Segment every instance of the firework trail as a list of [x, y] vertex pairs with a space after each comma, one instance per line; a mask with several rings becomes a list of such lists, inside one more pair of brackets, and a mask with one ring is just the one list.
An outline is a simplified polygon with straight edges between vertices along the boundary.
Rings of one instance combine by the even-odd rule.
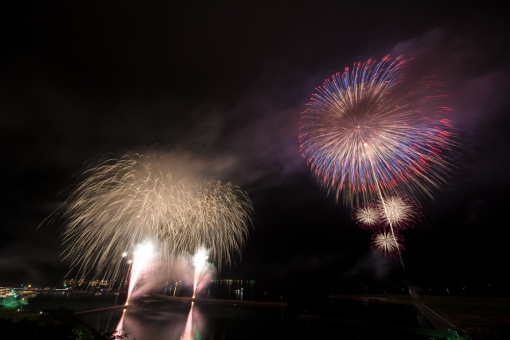
[[[399, 244], [394, 230], [400, 217], [392, 197], [408, 197], [413, 200], [418, 192], [432, 197], [432, 189], [441, 187], [450, 171], [451, 163], [449, 159], [441, 155], [442, 151], [457, 146], [450, 122], [443, 116], [452, 110], [439, 102], [446, 96], [437, 95], [438, 84], [426, 79], [414, 84], [406, 83], [402, 71], [408, 61], [399, 57], [394, 60], [387, 56], [379, 62], [371, 60], [354, 64], [353, 70], [346, 68], [344, 73], [335, 73], [331, 80], [326, 80], [323, 86], [317, 88], [301, 117], [299, 138], [302, 155], [323, 188], [334, 194], [337, 201], [342, 191], [344, 202], [350, 205], [380, 201], [382, 206], [382, 215], [387, 221], [396, 251], [400, 254]], [[363, 220], [367, 227], [375, 226], [373, 210], [355, 211], [357, 221]]]
[[148, 265], [152, 259], [154, 255], [153, 251], [154, 246], [150, 243], [142, 243], [144, 244], [139, 244], [136, 248], [132, 262], [131, 269], [129, 284], [126, 302], [126, 306], [128, 304], [130, 297], [139, 278], [143, 271], [147, 269]]
[[193, 265], [195, 268], [194, 275], [193, 294], [192, 298], [195, 298], [196, 294], [196, 289], [200, 279], [206, 269], [208, 256], [207, 251], [206, 249], [200, 248], [193, 257]]
[[424, 80], [411, 85], [404, 81], [402, 70], [408, 62], [399, 57], [393, 61], [387, 56], [379, 62], [369, 60], [364, 63], [356, 63], [352, 69], [346, 68], [344, 73], [335, 73], [331, 80], [326, 80], [323, 86], [317, 88], [301, 117], [299, 141], [302, 154], [321, 185], [330, 193], [334, 193], [337, 201], [342, 191], [344, 202], [350, 205], [371, 202], [387, 196], [403, 196], [414, 198], [417, 192], [432, 196], [432, 189], [442, 185], [451, 168], [451, 160], [441, 155], [441, 150], [450, 149], [456, 145], [450, 121], [442, 117], [452, 109], [441, 105], [440, 100], [445, 97], [436, 93], [438, 85], [430, 80]]
[[[46, 222], [52, 222], [60, 218], [65, 220], [62, 236], [65, 247], [63, 257], [70, 260], [71, 270], [76, 269], [78, 277], [104, 278], [114, 281], [119, 279], [126, 265], [121, 255], [125, 252], [132, 254], [139, 243], [153, 244], [151, 263], [154, 266], [163, 266], [179, 255], [194, 254], [202, 245], [210, 250], [211, 256], [220, 266], [222, 262], [232, 264], [235, 255], [239, 255], [247, 237], [253, 211], [252, 204], [245, 192], [229, 183], [223, 184], [217, 181], [204, 182], [198, 185], [190, 185], [174, 179], [171, 173], [162, 170], [159, 161], [143, 155], [133, 155], [101, 162], [83, 174], [84, 178], [72, 192], [64, 205], [47, 218]], [[135, 253], [131, 270], [133, 275], [136, 262], [140, 262], [141, 256]]]

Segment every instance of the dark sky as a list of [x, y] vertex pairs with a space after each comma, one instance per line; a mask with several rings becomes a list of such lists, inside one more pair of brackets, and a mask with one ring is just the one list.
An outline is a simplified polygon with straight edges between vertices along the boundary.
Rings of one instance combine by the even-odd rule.
[[[36, 228], [66, 197], [64, 189], [74, 183], [72, 176], [85, 170], [84, 162], [152, 148], [171, 153], [220, 180], [233, 182], [247, 191], [254, 203], [256, 219], [242, 258], [234, 267], [222, 269], [221, 277], [296, 280], [311, 276], [338, 283], [368, 285], [410, 283], [419, 286], [503, 285], [508, 258], [507, 210], [510, 205], [508, 172], [510, 136], [509, 61], [510, 31], [505, 9], [488, 2], [474, 7], [462, 1], [393, 2], [389, 3], [358, 1], [216, 3], [212, 2], [143, 2], [132, 4], [112, 1], [107, 5], [19, 1], [2, 8], [0, 92], [2, 163], [2, 199], [0, 219], [0, 284], [21, 284], [20, 280], [44, 281], [44, 275], [58, 275], [67, 263], [61, 262], [58, 224]], [[350, 211], [321, 190], [301, 157], [297, 138], [300, 115], [316, 86], [344, 67], [370, 58], [379, 60], [387, 54], [404, 56], [445, 82], [455, 113], [451, 116], [461, 137], [462, 148], [452, 156], [457, 167], [444, 190], [435, 192], [435, 199], [419, 198], [424, 218], [413, 229], [405, 231], [406, 249], [403, 258], [408, 272], [403, 272], [398, 260], [389, 260], [374, 254], [369, 248], [370, 233], [359, 228], [350, 219]]]

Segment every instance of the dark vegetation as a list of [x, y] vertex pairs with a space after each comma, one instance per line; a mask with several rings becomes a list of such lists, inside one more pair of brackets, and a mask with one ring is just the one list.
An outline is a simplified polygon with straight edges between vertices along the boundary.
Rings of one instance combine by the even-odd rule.
[[96, 331], [84, 324], [80, 316], [75, 315], [73, 311], [65, 308], [47, 309], [41, 314], [36, 317], [32, 314], [20, 320], [19, 312], [12, 311], [13, 314], [10, 318], [8, 313], [2, 313], [0, 316], [0, 328], [2, 331], [2, 339], [48, 339], [57, 340], [64, 339], [87, 340], [122, 339], [127, 336], [121, 335], [116, 332], [108, 334], [104, 334]]

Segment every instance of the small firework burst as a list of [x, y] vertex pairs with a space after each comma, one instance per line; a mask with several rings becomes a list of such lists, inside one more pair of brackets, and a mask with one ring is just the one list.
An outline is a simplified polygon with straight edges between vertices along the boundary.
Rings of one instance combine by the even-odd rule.
[[[374, 236], [372, 245], [386, 255], [399, 256], [402, 248], [395, 232], [412, 225], [420, 215], [415, 204], [421, 195], [433, 197], [433, 191], [443, 186], [453, 167], [452, 162], [444, 151], [451, 151], [459, 146], [456, 133], [448, 117], [453, 110], [447, 106], [443, 100], [449, 97], [440, 92], [441, 83], [434, 81], [433, 77], [410, 77], [405, 74], [408, 61], [400, 56], [393, 59], [388, 55], [379, 62], [371, 59], [363, 63], [358, 61], [352, 68], [346, 67], [344, 72], [338, 72], [317, 88], [301, 117], [299, 139], [301, 153], [320, 185], [338, 201], [342, 195], [345, 204], [349, 206], [361, 204], [362, 208], [355, 208], [351, 215], [357, 224], [366, 229], [382, 228], [380, 232]], [[368, 204], [378, 202], [372, 207]]]
[[352, 219], [355, 220], [358, 225], [365, 229], [377, 229], [380, 227], [385, 228], [389, 226], [395, 229], [400, 230], [407, 228], [405, 227], [412, 226], [418, 220], [421, 215], [417, 206], [398, 196], [393, 196], [380, 200], [379, 203], [354, 208], [352, 214]]
[[400, 256], [400, 255], [404, 249], [404, 247], [402, 243], [403, 239], [401, 236], [396, 233], [387, 232], [383, 230], [382, 232], [378, 232], [373, 235], [371, 244], [373, 248], [377, 251], [381, 253], [385, 256], [394, 257]]
[[389, 225], [396, 229], [403, 229], [409, 226], [413, 226], [414, 223], [419, 219], [420, 215], [418, 207], [413, 204], [408, 202], [402, 198], [397, 196], [392, 196], [381, 200], [378, 206], [382, 220], [383, 220], [384, 224]]
[[380, 209], [376, 206], [369, 205], [361, 207], [354, 208], [352, 215], [353, 220], [360, 226], [365, 229], [376, 229], [380, 224], [382, 217], [380, 213]]

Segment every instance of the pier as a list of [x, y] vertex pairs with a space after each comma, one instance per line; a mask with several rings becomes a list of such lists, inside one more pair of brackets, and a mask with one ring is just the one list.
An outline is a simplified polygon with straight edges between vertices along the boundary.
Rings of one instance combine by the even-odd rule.
[[130, 305], [119, 305], [117, 306], [107, 307], [98, 309], [83, 311], [79, 312], [75, 312], [76, 315], [81, 315], [97, 313], [108, 311], [112, 311], [118, 309], [126, 309], [130, 308]]
[[162, 294], [155, 293], [151, 293], [150, 297], [162, 299], [168, 301], [176, 301], [189, 303], [194, 302], [202, 304], [218, 304], [222, 305], [243, 306], [250, 306], [276, 308], [287, 308], [289, 304], [281, 302], [266, 302], [252, 301], [234, 300], [214, 299], [202, 298], [182, 297], [178, 297], [170, 296]]
[[435, 312], [424, 304], [415, 302], [413, 305], [436, 329], [445, 330], [453, 329], [454, 331], [457, 327]]

